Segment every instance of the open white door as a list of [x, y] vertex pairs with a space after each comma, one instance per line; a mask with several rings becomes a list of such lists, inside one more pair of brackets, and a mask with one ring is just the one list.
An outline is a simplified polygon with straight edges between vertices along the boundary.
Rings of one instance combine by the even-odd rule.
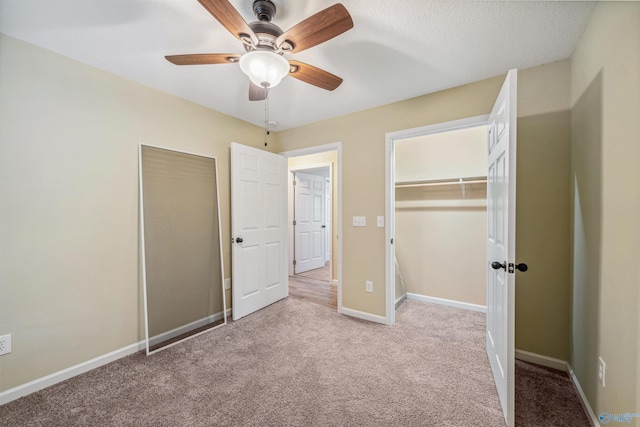
[[325, 202], [324, 177], [301, 172], [295, 172], [295, 221], [294, 225], [295, 235], [295, 247], [294, 270], [295, 274], [324, 267], [325, 263], [325, 252], [324, 248], [325, 238], [325, 216], [324, 206]]
[[517, 70], [511, 70], [508, 74], [489, 118], [488, 147], [487, 204], [488, 227], [487, 232], [487, 328], [486, 347], [504, 416], [508, 426], [514, 426], [514, 358], [515, 324], [514, 315], [515, 274], [516, 154], [516, 132]]
[[232, 280], [233, 320], [238, 319], [286, 297], [288, 293], [287, 245], [287, 205], [286, 160], [283, 156], [235, 143], [231, 143], [232, 261]]

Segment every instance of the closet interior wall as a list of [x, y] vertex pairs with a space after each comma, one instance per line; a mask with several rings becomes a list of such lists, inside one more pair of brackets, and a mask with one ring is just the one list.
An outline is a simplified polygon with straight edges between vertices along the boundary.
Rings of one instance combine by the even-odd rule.
[[486, 166], [486, 152], [487, 130], [486, 125], [398, 140], [395, 145], [395, 228], [395, 247], [396, 259], [409, 297], [428, 297], [486, 306]]

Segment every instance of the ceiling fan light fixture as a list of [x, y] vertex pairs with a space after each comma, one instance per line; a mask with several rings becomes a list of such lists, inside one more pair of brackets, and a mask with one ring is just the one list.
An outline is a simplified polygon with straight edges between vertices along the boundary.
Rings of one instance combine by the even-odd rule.
[[252, 83], [258, 86], [271, 88], [277, 86], [280, 82], [289, 72], [290, 66], [288, 61], [282, 56], [276, 53], [266, 50], [255, 50], [246, 53], [240, 58], [239, 63], [242, 72], [248, 76]]

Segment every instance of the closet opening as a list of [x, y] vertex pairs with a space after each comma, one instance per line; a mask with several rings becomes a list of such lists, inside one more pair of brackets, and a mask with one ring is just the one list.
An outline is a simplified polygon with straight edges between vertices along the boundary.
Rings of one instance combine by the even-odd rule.
[[395, 310], [408, 298], [478, 311], [486, 312], [487, 154], [488, 127], [486, 115], [464, 120], [387, 134], [387, 316], [387, 324], [395, 324]]

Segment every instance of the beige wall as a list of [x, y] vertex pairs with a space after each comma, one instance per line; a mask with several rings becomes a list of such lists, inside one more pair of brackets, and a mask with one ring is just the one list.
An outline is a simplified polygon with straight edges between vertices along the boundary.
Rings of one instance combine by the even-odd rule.
[[[639, 289], [637, 265], [640, 257], [640, 166], [640, 4], [636, 2], [606, 2], [598, 5], [572, 59], [571, 86], [572, 111], [571, 116], [573, 208], [573, 318], [572, 365], [590, 403], [596, 414], [602, 411], [613, 413], [639, 412], [638, 380], [640, 354], [638, 333]], [[597, 360], [600, 355], [606, 363], [606, 388], [599, 386]], [[640, 425], [640, 420], [636, 418], [633, 425]]]
[[0, 357], [0, 391], [5, 390], [137, 342], [144, 338], [138, 254], [138, 146], [140, 142], [218, 157], [223, 247], [226, 278], [230, 276], [230, 230], [229, 143], [233, 141], [257, 147], [262, 147], [262, 130], [255, 126], [148, 88], [0, 34], [0, 201], [0, 254], [0, 334], [12, 333], [13, 353]]
[[516, 262], [526, 262], [530, 269], [525, 273], [516, 272], [516, 348], [562, 360], [569, 360], [570, 324], [570, 196], [570, 60], [565, 60], [548, 65], [520, 71], [518, 79], [517, 168]]
[[331, 251], [332, 279], [337, 280], [338, 274], [337, 254], [338, 252], [338, 204], [337, 200], [338, 196], [338, 183], [337, 150], [307, 155], [288, 158], [288, 167], [291, 169], [298, 169], [303, 167], [329, 163], [332, 164], [332, 175], [331, 179], [332, 187], [332, 216], [331, 220], [332, 228], [332, 246]]
[[[469, 85], [309, 125], [281, 132], [277, 134], [278, 152], [336, 142], [342, 142], [342, 156], [343, 268], [342, 286], [344, 307], [385, 317], [385, 228], [374, 227], [376, 216], [385, 214], [385, 133], [400, 130], [485, 114], [489, 112], [498, 93], [502, 78], [496, 78]], [[351, 227], [352, 216], [367, 216], [367, 227]], [[365, 280], [373, 280], [373, 293], [366, 293]]]
[[[466, 184], [464, 196], [461, 185], [410, 187], [396, 187], [395, 236], [395, 254], [408, 293], [421, 295], [480, 305], [486, 305], [486, 184]], [[487, 138], [487, 126], [470, 128], [404, 139], [395, 141], [395, 177], [397, 182], [436, 180], [486, 176], [487, 166], [486, 144]]]
[[[518, 124], [523, 123], [524, 133], [518, 133], [518, 165], [528, 161], [531, 165], [518, 174], [518, 202], [517, 235], [536, 235], [534, 240], [518, 239], [517, 250], [521, 262], [528, 262], [532, 268], [527, 274], [518, 273], [516, 299], [516, 347], [567, 361], [569, 350], [569, 283], [567, 272], [569, 261], [569, 206], [570, 189], [566, 174], [570, 166], [567, 154], [569, 141], [568, 128], [570, 61], [565, 60], [543, 66], [520, 71], [518, 86]], [[499, 77], [277, 133], [278, 152], [340, 141], [343, 145], [343, 206], [344, 240], [343, 301], [345, 307], [384, 316], [385, 312], [385, 238], [384, 229], [371, 226], [356, 228], [350, 226], [352, 215], [366, 215], [368, 224], [375, 224], [375, 216], [385, 214], [385, 133], [486, 114], [490, 112], [504, 78]], [[536, 151], [540, 145], [548, 151], [528, 160], [527, 151]], [[364, 280], [374, 280], [374, 293], [365, 293]], [[524, 211], [519, 205], [525, 201], [535, 204], [535, 209]]]
[[460, 129], [396, 140], [395, 147], [395, 183], [428, 180], [456, 179], [460, 178], [486, 176], [487, 170], [486, 146], [487, 134], [487, 129], [485, 125], [475, 127]]
[[[1, 391], [139, 341], [142, 337], [138, 253], [137, 146], [141, 142], [216, 156], [219, 161], [223, 245], [226, 277], [230, 277], [229, 141], [262, 147], [262, 129], [4, 36], [0, 36], [0, 171], [1, 217], [0, 264], [0, 333], [13, 333], [14, 353], [0, 358]], [[518, 239], [518, 260], [530, 263], [531, 271], [518, 275], [516, 347], [561, 359], [568, 358], [569, 288], [563, 256], [570, 260], [568, 231], [563, 231], [563, 218], [569, 217], [569, 203], [556, 203], [570, 193], [570, 180], [563, 181], [567, 159], [570, 64], [568, 60], [522, 71], [519, 76], [518, 235], [530, 237]], [[374, 227], [376, 215], [384, 215], [385, 133], [489, 113], [503, 80], [499, 77], [274, 134], [272, 149], [277, 152], [341, 141], [343, 149], [343, 306], [380, 316], [385, 316], [385, 229]], [[349, 225], [353, 215], [366, 215], [368, 227], [354, 228]], [[365, 293], [364, 280], [374, 281], [374, 293]], [[547, 151], [532, 158], [525, 154], [537, 151], [540, 146]], [[520, 209], [525, 200], [536, 208]]]

